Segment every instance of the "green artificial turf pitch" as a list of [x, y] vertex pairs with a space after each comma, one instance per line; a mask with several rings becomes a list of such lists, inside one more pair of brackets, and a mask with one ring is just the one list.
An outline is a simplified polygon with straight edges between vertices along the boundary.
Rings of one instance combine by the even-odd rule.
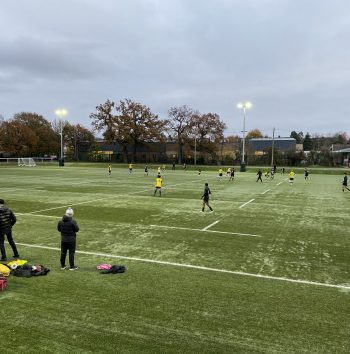
[[[26, 279], [9, 276], [7, 290], [0, 294], [1, 353], [192, 353], [350, 353], [350, 221], [349, 216], [350, 192], [341, 192], [342, 175], [312, 174], [306, 182], [301, 172], [297, 174], [294, 185], [289, 187], [285, 175], [277, 174], [275, 179], [257, 183], [255, 173], [236, 173], [235, 181], [218, 180], [217, 172], [204, 170], [200, 176], [195, 171], [167, 170], [163, 175], [164, 186], [162, 197], [153, 197], [156, 169], [151, 169], [149, 176], [145, 176], [140, 165], [130, 176], [127, 168], [112, 168], [112, 176], [108, 177], [107, 166], [88, 165], [40, 166], [32, 168], [0, 167], [0, 195], [17, 215], [18, 221], [13, 230], [20, 254], [32, 264], [42, 264], [52, 269], [47, 276]], [[68, 206], [72, 206], [80, 229], [77, 239], [77, 250], [88, 253], [76, 253], [76, 264], [81, 268], [75, 272], [61, 270], [59, 264], [60, 236], [57, 231], [57, 223]], [[128, 268], [125, 274], [102, 275], [94, 268], [100, 263], [123, 264]], [[201, 197], [205, 181], [209, 183], [212, 193], [210, 201], [215, 213], [201, 212]], [[12, 253], [6, 242], [8, 257]]]

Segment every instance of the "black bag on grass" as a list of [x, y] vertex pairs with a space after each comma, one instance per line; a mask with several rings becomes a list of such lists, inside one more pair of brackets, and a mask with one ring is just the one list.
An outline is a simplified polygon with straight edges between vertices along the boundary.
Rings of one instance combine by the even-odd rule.
[[126, 271], [126, 267], [122, 265], [113, 265], [110, 269], [104, 270], [103, 270], [99, 273], [104, 274], [111, 274], [124, 273]]

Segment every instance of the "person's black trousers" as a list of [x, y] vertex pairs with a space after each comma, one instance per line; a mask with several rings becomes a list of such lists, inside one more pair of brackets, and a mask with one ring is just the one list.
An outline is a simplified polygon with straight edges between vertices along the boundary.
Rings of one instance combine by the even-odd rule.
[[12, 236], [12, 229], [6, 229], [8, 230], [0, 231], [0, 249], [2, 258], [6, 258], [6, 252], [4, 244], [5, 238], [6, 235], [8, 242], [10, 245], [12, 249], [14, 257], [18, 257], [18, 251], [15, 243]]
[[76, 248], [76, 242], [65, 242], [61, 241], [61, 259], [60, 257], [61, 266], [64, 267], [66, 259], [67, 251], [69, 251], [69, 258], [70, 268], [74, 267], [74, 256]]

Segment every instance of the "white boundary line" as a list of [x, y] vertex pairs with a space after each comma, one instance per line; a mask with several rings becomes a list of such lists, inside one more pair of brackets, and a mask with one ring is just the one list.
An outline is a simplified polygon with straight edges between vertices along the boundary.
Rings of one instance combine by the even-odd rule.
[[202, 229], [202, 231], [206, 231], [207, 230], [211, 227], [217, 224], [218, 222], [219, 224], [219, 220], [216, 221], [206, 227]]
[[[310, 285], [324, 287], [343, 289], [350, 290], [350, 286], [333, 284], [322, 283], [311, 281], [272, 276], [235, 271], [194, 265], [179, 263], [163, 261], [133, 257], [122, 256], [110, 254], [101, 253], [84, 251], [76, 251], [76, 253], [87, 255], [115, 258], [149, 263], [165, 265], [208, 271], [217, 272], [236, 275], [264, 279], [273, 280], [306, 285]], [[60, 248], [37, 245], [33, 245], [22, 243], [16, 243], [19, 245], [32, 248], [46, 249], [51, 250], [60, 251]]]
[[29, 216], [40, 217], [51, 218], [60, 219], [61, 217], [62, 216], [57, 216], [47, 215], [39, 214], [23, 213], [17, 213], [17, 211], [15, 215], [25, 216]]
[[150, 227], [161, 228], [177, 229], [182, 230], [196, 231], [203, 232], [207, 232], [225, 234], [241, 236], [257, 237], [261, 237], [263, 236], [259, 235], [240, 233], [228, 232], [224, 231], [208, 230], [199, 229], [182, 227], [171, 226], [161, 225], [150, 225]]
[[261, 193], [263, 195], [272, 190], [270, 189], [267, 190]]
[[246, 205], [254, 201], [256, 199], [251, 199], [251, 200], [245, 203], [238, 207], [241, 208], [242, 208]]

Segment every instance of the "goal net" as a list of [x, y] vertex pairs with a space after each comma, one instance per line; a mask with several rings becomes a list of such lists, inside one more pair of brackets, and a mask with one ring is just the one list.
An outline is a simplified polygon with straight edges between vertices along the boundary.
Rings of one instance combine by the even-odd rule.
[[36, 166], [36, 164], [33, 158], [18, 158], [18, 166], [24, 166], [31, 167]]

